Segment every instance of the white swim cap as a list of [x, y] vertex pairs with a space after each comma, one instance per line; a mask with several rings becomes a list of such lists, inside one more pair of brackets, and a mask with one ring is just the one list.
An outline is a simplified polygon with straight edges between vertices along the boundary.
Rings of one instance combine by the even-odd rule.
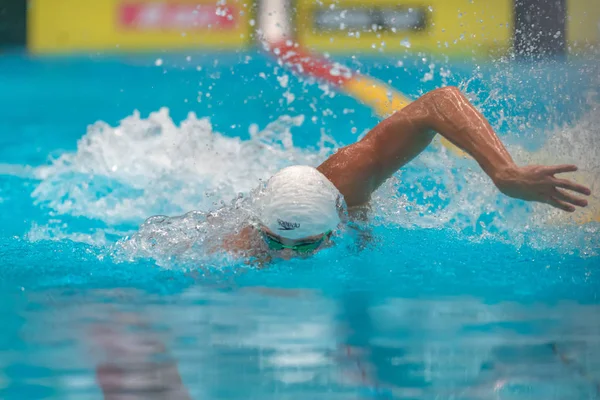
[[340, 222], [339, 206], [344, 199], [335, 186], [321, 173], [317, 169], [307, 166], [291, 166], [280, 171], [270, 178], [262, 195], [259, 204], [260, 209], [259, 214], [262, 224], [277, 235], [289, 239], [298, 239], [322, 234], [331, 230], [335, 230]]

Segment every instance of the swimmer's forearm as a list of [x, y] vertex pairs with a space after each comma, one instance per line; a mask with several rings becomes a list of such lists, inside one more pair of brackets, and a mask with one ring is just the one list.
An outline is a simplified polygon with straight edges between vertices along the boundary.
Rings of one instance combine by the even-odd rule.
[[[473, 157], [494, 182], [497, 186], [502, 185], [505, 176], [510, 176], [516, 168], [512, 158], [487, 121], [460, 92], [456, 87], [446, 87], [428, 93], [388, 118], [382, 121], [358, 142], [340, 150], [318, 168], [338, 186], [344, 188], [342, 192], [348, 205], [361, 205], [367, 203], [372, 192], [403, 166], [420, 154], [430, 143], [437, 132]], [[352, 180], [346, 179], [351, 176]]]
[[423, 104], [427, 111], [426, 116], [423, 120], [427, 129], [432, 129], [469, 154], [477, 161], [482, 168], [494, 181], [505, 171], [515, 167], [514, 162], [506, 148], [500, 140], [487, 120], [468, 100], [457, 88], [447, 87], [430, 93], [422, 98]]

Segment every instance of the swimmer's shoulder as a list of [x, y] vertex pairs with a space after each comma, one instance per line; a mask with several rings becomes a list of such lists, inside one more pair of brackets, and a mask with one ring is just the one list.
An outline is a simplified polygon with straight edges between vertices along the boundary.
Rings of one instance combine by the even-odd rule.
[[378, 186], [377, 176], [378, 176], [377, 161], [374, 156], [371, 148], [363, 143], [359, 142], [352, 145], [340, 149], [320, 165], [317, 169], [332, 182], [344, 197], [348, 207], [359, 207], [369, 202], [372, 193]]
[[224, 237], [223, 242], [223, 249], [228, 252], [236, 253], [245, 252], [252, 250], [256, 237], [257, 233], [255, 229], [252, 225], [247, 225], [243, 227], [243, 228]]

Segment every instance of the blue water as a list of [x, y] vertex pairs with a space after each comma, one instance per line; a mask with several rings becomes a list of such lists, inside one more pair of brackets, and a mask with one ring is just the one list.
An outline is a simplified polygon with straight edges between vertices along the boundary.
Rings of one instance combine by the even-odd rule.
[[[177, 146], [161, 169], [150, 172], [142, 157], [129, 162], [112, 130], [92, 137], [87, 126], [101, 120], [114, 127], [138, 109], [142, 119], [166, 106], [173, 121], [188, 120], [189, 111], [210, 119], [212, 132], [222, 133], [221, 151], [234, 145], [237, 136], [245, 152], [252, 141], [249, 126], [262, 130], [285, 115], [305, 117], [299, 127], [290, 128], [295, 145], [277, 158], [253, 153], [265, 171], [285, 163], [290, 154], [316, 161], [321, 134], [330, 135], [339, 145], [348, 144], [379, 121], [373, 112], [347, 96], [330, 94], [318, 85], [289, 76], [265, 55], [251, 53], [172, 55], [38, 59], [19, 53], [0, 56], [0, 313], [0, 399], [103, 399], [99, 382], [145, 399], [167, 392], [166, 398], [233, 399], [596, 399], [600, 389], [600, 266], [598, 224], [559, 226], [536, 222], [536, 215], [545, 210], [502, 197], [466, 171], [477, 166], [441, 161], [434, 150], [406, 169], [394, 190], [382, 192], [371, 244], [360, 252], [341, 243], [307, 260], [294, 260], [259, 270], [240, 261], [167, 261], [151, 257], [117, 259], [113, 247], [121, 237], [133, 234], [146, 217], [162, 213], [172, 215], [211, 208], [195, 191], [192, 163], [203, 164]], [[412, 97], [443, 84], [457, 85], [470, 95], [508, 144], [535, 151], [543, 148], [551, 132], [598, 139], [598, 128], [593, 124], [599, 84], [595, 60], [556, 60], [542, 64], [502, 62], [483, 64], [406, 57], [339, 60], [398, 87]], [[397, 189], [412, 206], [395, 209], [389, 198]], [[203, 191], [218, 172], [218, 166], [197, 179]], [[232, 178], [232, 194], [255, 184]], [[113, 175], [108, 158], [116, 153], [123, 160]], [[72, 154], [63, 170], [54, 168], [57, 157]], [[574, 154], [593, 165], [594, 149]], [[462, 190], [475, 193], [457, 205], [453, 200]], [[231, 192], [217, 191], [216, 203], [229, 201]], [[449, 177], [457, 181], [457, 193], [447, 189]], [[160, 132], [147, 137], [163, 137], [168, 129], [162, 121]], [[425, 78], [433, 62], [436, 73], [431, 81]], [[165, 139], [154, 147], [168, 149], [172, 142]], [[256, 165], [238, 160], [240, 171]], [[121, 174], [142, 164], [142, 172]], [[133, 143], [131, 151], [146, 145], [142, 140]], [[86, 145], [95, 136], [100, 146]], [[582, 134], [581, 125], [596, 130]], [[422, 195], [433, 189], [433, 198]]]

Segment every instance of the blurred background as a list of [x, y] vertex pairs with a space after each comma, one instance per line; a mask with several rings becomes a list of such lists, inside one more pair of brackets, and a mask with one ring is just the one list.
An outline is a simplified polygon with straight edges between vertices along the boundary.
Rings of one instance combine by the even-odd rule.
[[[511, 51], [521, 55], [554, 54], [575, 54], [593, 49], [600, 39], [600, 7], [597, 2], [589, 0], [507, 0], [495, 1], [443, 0], [404, 1], [380, 0], [371, 1], [343, 0], [332, 1], [288, 0], [238, 1], [200, 0], [157, 1], [100, 0], [85, 2], [70, 0], [1, 0], [0, 5], [0, 44], [3, 49], [26, 49], [31, 54], [107, 53], [151, 51], [177, 51], [183, 49], [220, 49], [234, 51], [254, 46], [257, 15], [262, 10], [279, 9], [283, 5], [298, 41], [309, 48], [335, 53], [384, 52], [390, 54], [404, 51], [409, 43], [412, 50], [451, 55], [473, 56], [506, 55]], [[360, 36], [348, 34], [359, 31]]]

